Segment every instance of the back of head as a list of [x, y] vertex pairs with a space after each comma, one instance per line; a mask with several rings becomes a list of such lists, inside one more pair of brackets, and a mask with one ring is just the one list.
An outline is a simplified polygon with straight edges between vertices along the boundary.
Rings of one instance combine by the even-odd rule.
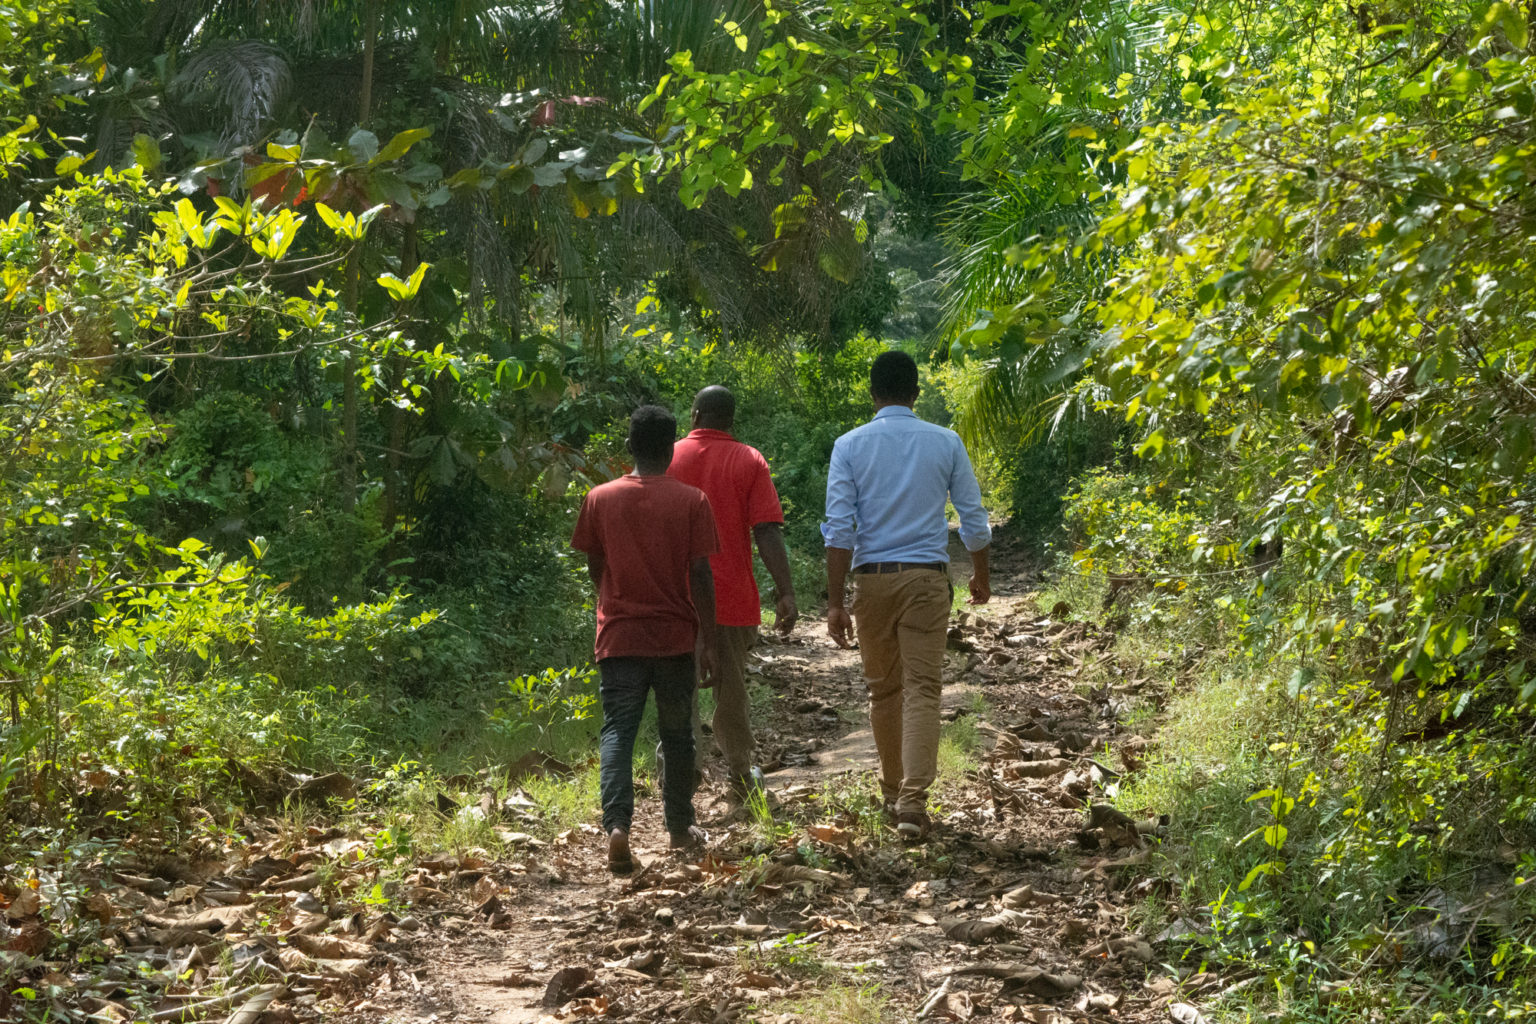
[[698, 426], [708, 429], [728, 430], [733, 426], [735, 407], [735, 398], [731, 391], [722, 385], [711, 385], [699, 391], [696, 395], [692, 406]]
[[874, 359], [870, 371], [870, 392], [875, 401], [906, 403], [915, 401], [919, 392], [918, 369], [914, 359], [905, 352], [893, 350], [882, 353]]
[[668, 409], [655, 405], [644, 405], [635, 409], [630, 417], [629, 438], [629, 449], [637, 462], [651, 465], [670, 462], [677, 429], [676, 419]]

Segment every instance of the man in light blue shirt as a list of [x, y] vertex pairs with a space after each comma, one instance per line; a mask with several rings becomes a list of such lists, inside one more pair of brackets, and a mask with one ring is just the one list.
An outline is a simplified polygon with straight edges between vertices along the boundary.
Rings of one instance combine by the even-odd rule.
[[[877, 413], [872, 421], [840, 437], [834, 445], [827, 488], [825, 539], [829, 598], [828, 629], [836, 644], [849, 647], [854, 621], [871, 699], [871, 724], [880, 760], [880, 783], [885, 807], [904, 839], [919, 840], [928, 833], [927, 794], [936, 776], [943, 663], [950, 598], [946, 502], [952, 503], [960, 516], [959, 536], [972, 556], [971, 604], [990, 600], [989, 553], [991, 534], [976, 478], [963, 443], [954, 432], [922, 421], [912, 411], [919, 392], [916, 362], [907, 354], [891, 350], [873, 360], [869, 387]], [[859, 579], [851, 610], [844, 599], [849, 570]]]

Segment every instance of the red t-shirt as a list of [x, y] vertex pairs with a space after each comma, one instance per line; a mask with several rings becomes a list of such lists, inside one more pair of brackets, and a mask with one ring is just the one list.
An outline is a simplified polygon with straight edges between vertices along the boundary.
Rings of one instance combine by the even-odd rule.
[[703, 491], [713, 509], [720, 539], [720, 552], [711, 558], [716, 591], [717, 623], [729, 626], [755, 626], [761, 622], [760, 597], [752, 569], [752, 527], [762, 523], [783, 523], [783, 511], [765, 459], [757, 449], [734, 440], [728, 432], [697, 428], [676, 444], [668, 474]]
[[698, 619], [690, 596], [689, 570], [692, 560], [714, 554], [719, 547], [713, 514], [703, 492], [666, 476], [629, 476], [594, 487], [584, 499], [572, 540], [572, 547], [605, 559], [598, 597], [595, 657], [664, 657], [694, 652]]

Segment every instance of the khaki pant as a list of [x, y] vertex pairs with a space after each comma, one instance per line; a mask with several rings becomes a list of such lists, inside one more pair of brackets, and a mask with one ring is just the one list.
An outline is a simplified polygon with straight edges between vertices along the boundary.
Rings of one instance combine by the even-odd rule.
[[[758, 626], [718, 626], [717, 631], [718, 643], [717, 666], [712, 689], [716, 704], [712, 725], [714, 743], [726, 760], [729, 776], [732, 780], [748, 776], [756, 746], [750, 723], [745, 667], [747, 652], [758, 643]], [[698, 700], [695, 692], [691, 710], [692, 729], [698, 753], [696, 783], [702, 783], [702, 769], [706, 745], [703, 738]], [[657, 745], [658, 762], [662, 757], [661, 745]]]
[[724, 758], [731, 778], [736, 779], [747, 775], [751, 770], [755, 744], [750, 724], [745, 668], [747, 652], [757, 643], [758, 626], [722, 626], [718, 628], [719, 648], [713, 690], [716, 706], [712, 721], [714, 741]]
[[946, 573], [933, 569], [913, 569], [892, 574], [856, 574], [856, 590], [852, 610], [870, 697], [870, 721], [880, 761], [880, 784], [884, 800], [894, 804], [898, 813], [925, 812], [928, 791], [937, 775], [942, 675], [951, 593]]

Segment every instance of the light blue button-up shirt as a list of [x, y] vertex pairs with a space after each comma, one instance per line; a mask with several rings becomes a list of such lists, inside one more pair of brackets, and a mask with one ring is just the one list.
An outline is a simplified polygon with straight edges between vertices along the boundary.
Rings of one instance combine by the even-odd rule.
[[827, 488], [826, 520], [821, 527], [826, 546], [853, 550], [853, 566], [874, 562], [948, 562], [947, 497], [959, 513], [961, 539], [970, 552], [988, 546], [992, 537], [975, 475], [963, 443], [955, 432], [921, 420], [908, 407], [892, 405], [879, 410], [872, 421], [839, 437], [833, 447]]

